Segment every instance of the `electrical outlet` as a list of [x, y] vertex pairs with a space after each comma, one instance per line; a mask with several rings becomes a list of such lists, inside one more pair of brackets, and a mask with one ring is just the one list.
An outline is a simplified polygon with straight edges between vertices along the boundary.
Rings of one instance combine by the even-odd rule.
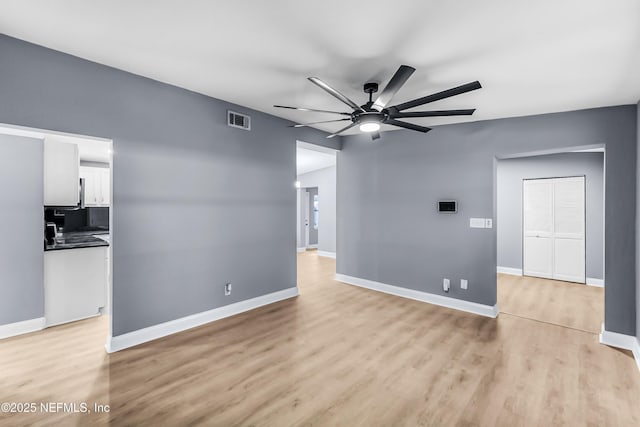
[[231, 283], [226, 283], [224, 289], [225, 296], [227, 296], [231, 295], [232, 287]]
[[485, 228], [489, 228], [488, 229], [492, 228], [492, 219], [490, 218], [485, 218]]
[[460, 285], [461, 289], [465, 290], [468, 289], [468, 281], [465, 279], [461, 279], [460, 281]]
[[443, 288], [444, 292], [449, 292], [450, 286], [450, 280], [448, 278], [444, 278], [443, 281]]

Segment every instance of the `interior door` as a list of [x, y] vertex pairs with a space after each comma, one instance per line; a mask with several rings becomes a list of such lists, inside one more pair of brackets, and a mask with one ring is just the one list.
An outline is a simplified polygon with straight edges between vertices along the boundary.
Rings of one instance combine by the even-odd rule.
[[523, 187], [523, 271], [524, 275], [547, 278], [553, 278], [553, 182], [549, 179], [541, 180], [524, 180]]
[[308, 196], [308, 211], [309, 213], [308, 218], [309, 228], [308, 226], [309, 234], [309, 238], [307, 244], [310, 247], [314, 247], [318, 245], [318, 232], [317, 213], [318, 197], [318, 188], [310, 188], [307, 190]]
[[303, 193], [304, 195], [304, 211], [305, 213], [304, 218], [305, 234], [304, 247], [308, 247], [309, 243], [309, 230], [310, 220], [309, 199], [310, 201], [309, 193], [306, 189]]
[[554, 179], [554, 279], [585, 283], [585, 196], [584, 177]]
[[523, 180], [523, 273], [525, 275], [575, 282], [585, 283], [585, 178], [578, 177], [529, 180]]

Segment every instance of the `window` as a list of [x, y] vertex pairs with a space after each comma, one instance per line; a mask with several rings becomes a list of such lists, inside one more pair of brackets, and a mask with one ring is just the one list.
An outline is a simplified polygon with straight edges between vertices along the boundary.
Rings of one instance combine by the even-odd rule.
[[314, 193], [313, 200], [313, 227], [316, 231], [318, 228], [318, 195]]

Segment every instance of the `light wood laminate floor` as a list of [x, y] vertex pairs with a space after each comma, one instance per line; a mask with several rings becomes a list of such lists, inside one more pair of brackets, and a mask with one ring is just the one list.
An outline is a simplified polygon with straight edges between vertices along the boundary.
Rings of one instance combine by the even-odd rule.
[[589, 332], [596, 334], [600, 332], [604, 317], [604, 288], [568, 282], [521, 276], [498, 274], [497, 300], [500, 312]]
[[96, 318], [0, 342], [0, 402], [82, 402], [108, 404], [112, 408], [109, 414], [0, 414], [0, 425], [92, 425], [97, 424], [171, 426], [198, 425], [221, 426], [286, 426], [290, 425], [345, 426], [463, 426], [640, 425], [640, 374], [630, 353], [600, 345], [596, 334], [506, 314], [490, 319], [334, 282], [335, 261], [309, 253], [299, 254], [300, 296], [114, 354], [105, 354], [106, 319]]

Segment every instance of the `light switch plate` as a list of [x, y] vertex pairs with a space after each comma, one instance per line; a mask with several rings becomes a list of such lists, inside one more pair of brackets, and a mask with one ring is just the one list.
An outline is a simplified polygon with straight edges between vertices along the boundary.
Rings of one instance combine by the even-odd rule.
[[469, 221], [470, 228], [485, 228], [485, 218], [470, 218], [470, 223]]
[[488, 229], [492, 228], [492, 219], [490, 218], [485, 218], [485, 228], [490, 228]]

